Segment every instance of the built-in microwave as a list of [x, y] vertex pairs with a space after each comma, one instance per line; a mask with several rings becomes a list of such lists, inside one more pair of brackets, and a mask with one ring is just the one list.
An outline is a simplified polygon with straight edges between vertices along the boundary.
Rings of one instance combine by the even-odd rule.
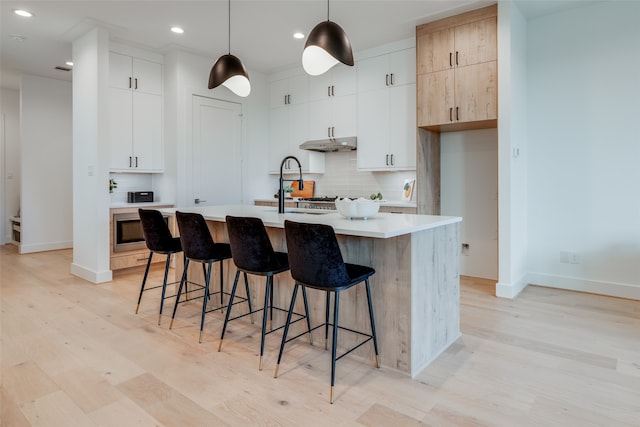
[[[130, 213], [121, 213], [113, 214], [113, 252], [119, 252], [143, 249], [145, 249], [146, 245], [141, 223], [138, 212], [134, 212]], [[168, 223], [168, 216], [163, 215], [164, 220]]]

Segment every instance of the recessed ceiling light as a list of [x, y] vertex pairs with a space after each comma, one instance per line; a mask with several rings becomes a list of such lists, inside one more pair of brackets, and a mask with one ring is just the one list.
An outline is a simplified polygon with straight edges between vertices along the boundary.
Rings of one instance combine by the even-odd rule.
[[68, 61], [67, 60], [66, 65], [71, 66], [73, 66], [74, 65], [72, 61]]
[[297, 39], [301, 39], [305, 38], [305, 35], [304, 34], [300, 32], [297, 32], [293, 34], [293, 37]]
[[31, 17], [34, 15], [30, 12], [25, 10], [19, 9], [14, 9], [13, 12], [17, 15], [24, 17]]
[[175, 26], [171, 28], [171, 31], [175, 33], [180, 34], [184, 33], [184, 31], [181, 27]]

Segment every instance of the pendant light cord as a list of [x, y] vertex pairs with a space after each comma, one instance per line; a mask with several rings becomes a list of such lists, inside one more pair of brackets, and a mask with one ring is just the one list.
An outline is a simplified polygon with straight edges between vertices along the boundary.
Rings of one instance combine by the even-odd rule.
[[230, 55], [230, 35], [231, 31], [230, 26], [231, 26], [230, 9], [230, 0], [228, 0], [228, 52]]
[[329, 6], [329, 0], [327, 0], [327, 21], [330, 21]]

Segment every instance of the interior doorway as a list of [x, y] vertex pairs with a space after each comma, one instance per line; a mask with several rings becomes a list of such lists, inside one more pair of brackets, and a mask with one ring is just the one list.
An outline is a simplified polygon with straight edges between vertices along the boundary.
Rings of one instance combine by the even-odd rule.
[[242, 104], [194, 95], [192, 101], [193, 118], [192, 123], [192, 135], [193, 139], [191, 157], [191, 196], [186, 204], [193, 206], [204, 206], [242, 203]]

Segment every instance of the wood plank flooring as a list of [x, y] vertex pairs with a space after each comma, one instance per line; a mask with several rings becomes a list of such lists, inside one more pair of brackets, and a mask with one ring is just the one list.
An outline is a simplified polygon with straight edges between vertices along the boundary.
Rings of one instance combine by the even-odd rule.
[[[350, 357], [339, 360], [333, 406], [328, 403], [330, 353], [308, 345], [304, 338], [288, 344], [277, 380], [273, 378], [280, 334], [268, 335], [263, 370], [258, 371], [259, 319], [252, 325], [247, 318], [230, 323], [222, 352], [216, 352], [223, 318], [219, 312], [208, 315], [203, 343], [198, 345], [200, 301], [180, 306], [173, 330], [167, 329], [174, 302], [167, 302], [161, 326], [157, 325], [159, 292], [146, 292], [138, 315], [134, 314], [142, 269], [116, 273], [113, 282], [96, 285], [70, 275], [71, 250], [19, 255], [13, 246], [0, 246], [1, 338], [1, 425], [9, 427], [31, 426], [325, 426], [640, 426], [640, 302], [533, 286], [529, 286], [515, 301], [494, 298], [492, 282], [464, 277], [461, 282], [461, 338], [415, 379]], [[162, 264], [153, 268], [152, 279], [161, 280]]]

